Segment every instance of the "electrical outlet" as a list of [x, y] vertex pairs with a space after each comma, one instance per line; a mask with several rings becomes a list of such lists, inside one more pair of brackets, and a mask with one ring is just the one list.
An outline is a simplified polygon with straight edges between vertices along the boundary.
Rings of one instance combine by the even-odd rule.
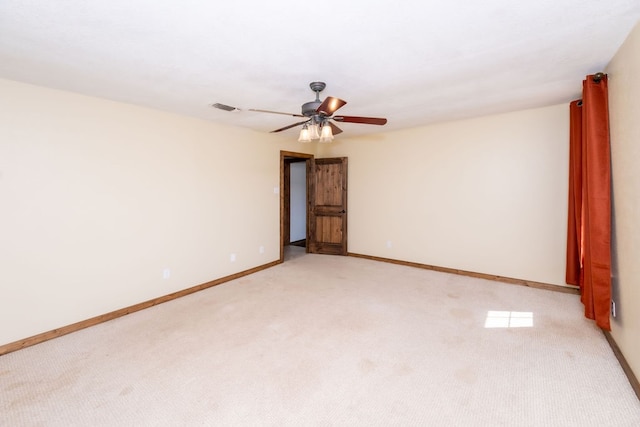
[[163, 279], [165, 279], [165, 280], [170, 278], [171, 272], [169, 268], [165, 268], [163, 271]]
[[259, 252], [260, 254], [264, 254], [265, 250], [264, 246], [260, 246], [259, 248]]
[[230, 256], [230, 262], [235, 262], [236, 260], [236, 255], [235, 253], [231, 253]]
[[392, 248], [392, 243], [389, 239], [386, 243], [386, 247], [388, 248]]
[[612, 317], [616, 318], [616, 305], [615, 301], [612, 300], [611, 303], [611, 313]]

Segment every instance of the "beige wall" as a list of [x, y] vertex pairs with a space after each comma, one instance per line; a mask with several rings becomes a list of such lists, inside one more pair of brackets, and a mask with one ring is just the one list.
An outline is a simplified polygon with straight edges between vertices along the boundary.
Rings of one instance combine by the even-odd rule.
[[[279, 182], [279, 149], [303, 151], [293, 138], [290, 144], [267, 134], [226, 127], [148, 109], [8, 81], [0, 80], [0, 265], [0, 344], [5, 344], [279, 259], [279, 196], [273, 193]], [[162, 279], [165, 268], [170, 268], [170, 279]], [[237, 262], [230, 263], [230, 253], [237, 253]]]
[[609, 91], [612, 163], [613, 173], [613, 232], [612, 241], [613, 263], [613, 296], [617, 306], [617, 316], [612, 323], [612, 334], [637, 377], [640, 376], [640, 176], [640, 84], [638, 80], [640, 74], [640, 22], [619, 50], [607, 68], [609, 79]]
[[349, 251], [363, 254], [560, 285], [564, 285], [568, 167], [568, 105], [562, 105], [439, 124], [365, 138], [341, 139], [324, 150], [326, 155], [349, 156]]
[[[303, 145], [268, 135], [114, 102], [0, 80], [0, 233], [2, 240], [0, 247], [0, 325], [0, 345], [276, 260], [279, 255], [279, 199], [272, 189], [279, 184], [279, 150], [305, 152], [318, 149], [323, 156], [349, 156], [349, 248], [352, 252], [563, 285], [566, 216], [568, 113], [564, 105], [440, 124], [364, 138], [336, 138], [334, 145]], [[164, 268], [172, 269], [168, 281], [162, 278]], [[238, 254], [235, 264], [228, 261], [231, 252]]]

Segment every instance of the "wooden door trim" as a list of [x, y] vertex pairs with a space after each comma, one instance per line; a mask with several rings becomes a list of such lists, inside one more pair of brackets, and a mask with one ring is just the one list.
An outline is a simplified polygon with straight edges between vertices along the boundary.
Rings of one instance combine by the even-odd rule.
[[[285, 229], [285, 199], [287, 191], [289, 191], [289, 183], [285, 177], [286, 169], [290, 165], [291, 161], [287, 162], [288, 159], [300, 159], [297, 161], [305, 161], [309, 166], [309, 161], [314, 158], [313, 154], [302, 153], [286, 151], [280, 151], [280, 230], [280, 257], [279, 261], [280, 263], [284, 262], [284, 251], [286, 234]], [[309, 196], [307, 193], [307, 211], [310, 207], [308, 202]], [[307, 186], [310, 178], [307, 174]], [[309, 212], [307, 212], [307, 220], [309, 216]]]

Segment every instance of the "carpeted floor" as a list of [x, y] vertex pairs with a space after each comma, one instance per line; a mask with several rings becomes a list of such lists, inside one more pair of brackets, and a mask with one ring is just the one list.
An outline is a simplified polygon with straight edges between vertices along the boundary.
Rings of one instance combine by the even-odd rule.
[[304, 254], [304, 248], [294, 248], [289, 260], [276, 267], [134, 314], [0, 357], [0, 426], [138, 426], [151, 425], [264, 426], [640, 426], [640, 405], [602, 333], [585, 318], [577, 296], [353, 258]]

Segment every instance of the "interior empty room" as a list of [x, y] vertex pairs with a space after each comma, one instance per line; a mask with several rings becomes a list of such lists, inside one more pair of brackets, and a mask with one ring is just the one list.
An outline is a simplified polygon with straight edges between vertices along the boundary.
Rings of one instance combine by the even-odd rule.
[[[289, 0], [273, 2], [242, 1], [223, 5], [203, 1], [26, 3], [12, 0], [0, 2], [0, 425], [637, 425], [640, 421], [640, 263], [640, 167], [640, 4], [634, 0], [591, 1], [559, 0], [514, 4], [505, 0], [443, 2], [324, 2], [312, 6]], [[594, 79], [608, 85], [606, 131], [610, 152], [610, 283], [605, 326], [585, 316], [581, 287], [567, 281], [570, 202], [570, 103], [583, 99], [583, 86]]]

